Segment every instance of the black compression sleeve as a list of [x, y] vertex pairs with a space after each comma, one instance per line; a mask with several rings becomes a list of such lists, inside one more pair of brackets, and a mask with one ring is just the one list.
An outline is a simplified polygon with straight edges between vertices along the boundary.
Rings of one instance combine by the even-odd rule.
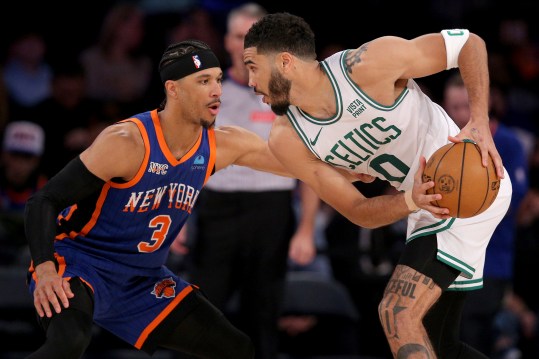
[[27, 202], [25, 210], [25, 232], [34, 266], [49, 260], [54, 260], [54, 251], [53, 244], [56, 233], [56, 219], [60, 211], [73, 204], [77, 203], [84, 198], [91, 194], [101, 190], [105, 182], [101, 179], [90, 172], [79, 158], [77, 157], [71, 161], [60, 171], [55, 176], [51, 178], [43, 188], [32, 196]]

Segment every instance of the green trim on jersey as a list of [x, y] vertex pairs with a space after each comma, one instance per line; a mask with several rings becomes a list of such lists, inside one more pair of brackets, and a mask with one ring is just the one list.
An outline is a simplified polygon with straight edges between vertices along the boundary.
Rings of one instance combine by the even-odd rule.
[[341, 118], [343, 111], [342, 96], [338, 86], [338, 84], [333, 74], [329, 69], [327, 64], [323, 60], [320, 64], [322, 65], [322, 68], [327, 74], [333, 89], [335, 100], [336, 98], [336, 114], [330, 118], [324, 119], [319, 119], [312, 116], [302, 110], [301, 108], [297, 107], [300, 114], [308, 121], [314, 124], [321, 125], [329, 125], [336, 122]]
[[[365, 100], [368, 104], [377, 109], [383, 111], [390, 111], [396, 108], [403, 100], [410, 90], [406, 86], [401, 93], [392, 105], [388, 106], [383, 105], [377, 102], [372, 99], [365, 93], [361, 89], [350, 77], [346, 69], [345, 63], [346, 55], [350, 50], [346, 50], [342, 52], [340, 64], [341, 71], [348, 82], [358, 95]], [[326, 71], [330, 71], [328, 68]]]
[[309, 149], [312, 153], [316, 155], [320, 160], [321, 158], [311, 144], [309, 139], [307, 135], [304, 133], [302, 128], [297, 121], [292, 112], [292, 111], [288, 110], [287, 112], [287, 116], [290, 122], [293, 126], [298, 136], [304, 143]]
[[448, 220], [445, 219], [427, 226], [421, 227], [414, 230], [409, 238], [407, 238], [406, 243], [416, 238], [428, 235], [433, 234], [449, 229], [455, 221], [455, 218], [452, 218]]
[[461, 271], [461, 275], [467, 278], [472, 278], [475, 271], [475, 269], [457, 258], [445, 252], [438, 250], [437, 253], [437, 259], [446, 264]]
[[[405, 241], [408, 243], [416, 238], [438, 233], [449, 229], [457, 218], [452, 218], [448, 220], [441, 220], [435, 223], [422, 227], [416, 229], [412, 232], [410, 237]], [[475, 269], [469, 265], [455, 257], [438, 249], [437, 254], [437, 260], [438, 260], [460, 271], [462, 277], [472, 278], [475, 271]], [[478, 279], [455, 281], [449, 286], [447, 290], [456, 291], [466, 291], [479, 289], [483, 287], [483, 278]]]
[[483, 288], [483, 278], [477, 278], [479, 279], [469, 280], [464, 280], [454, 281], [447, 289], [447, 291], [468, 291], [475, 290]]

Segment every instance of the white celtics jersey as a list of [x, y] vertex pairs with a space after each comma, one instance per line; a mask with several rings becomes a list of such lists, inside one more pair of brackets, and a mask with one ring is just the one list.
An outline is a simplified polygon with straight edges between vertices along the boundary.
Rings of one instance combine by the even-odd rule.
[[345, 168], [358, 173], [365, 173], [388, 181], [399, 190], [406, 190], [412, 188], [414, 175], [419, 165], [419, 158], [421, 154], [427, 158], [440, 147], [448, 143], [447, 135], [457, 135], [460, 130], [441, 107], [428, 98], [413, 80], [408, 80], [408, 85], [391, 106], [385, 106], [377, 103], [366, 94], [352, 81], [345, 68], [346, 50], [335, 54], [322, 61], [321, 65], [328, 75], [334, 90], [337, 107], [336, 113], [332, 118], [319, 119], [313, 117], [294, 106], [290, 106], [287, 115], [301, 139], [306, 145], [319, 159], [332, 165]]

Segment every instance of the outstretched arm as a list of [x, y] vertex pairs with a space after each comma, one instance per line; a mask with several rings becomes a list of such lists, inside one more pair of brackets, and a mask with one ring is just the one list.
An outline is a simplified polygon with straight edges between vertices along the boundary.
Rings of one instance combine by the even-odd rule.
[[216, 158], [216, 171], [220, 170], [230, 165], [236, 165], [245, 166], [253, 169], [287, 177], [294, 177], [282, 164], [269, 149], [268, 142], [258, 135], [248, 130], [238, 126], [223, 126], [215, 129], [217, 151]]
[[[278, 117], [273, 126], [269, 142], [271, 150], [275, 155], [292, 174], [310, 186], [322, 200], [357, 225], [368, 228], [374, 228], [393, 223], [409, 215], [411, 211], [406, 202], [404, 194], [390, 195], [385, 195], [368, 198], [359, 192], [343, 174], [328, 164], [321, 161], [309, 152], [292, 128], [286, 118]], [[426, 191], [435, 184], [431, 182], [422, 183], [421, 172], [424, 167], [424, 159], [423, 164], [416, 175], [412, 198], [416, 205], [433, 213], [440, 218], [447, 218], [447, 209], [433, 206], [429, 203], [442, 197], [438, 195], [426, 195]]]

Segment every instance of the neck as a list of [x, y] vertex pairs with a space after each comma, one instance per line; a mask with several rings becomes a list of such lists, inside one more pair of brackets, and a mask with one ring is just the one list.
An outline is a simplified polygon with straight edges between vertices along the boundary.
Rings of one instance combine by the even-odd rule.
[[167, 108], [158, 113], [161, 129], [167, 146], [176, 159], [179, 159], [185, 155], [194, 145], [198, 139], [200, 132], [202, 129], [201, 124], [186, 120], [182, 116], [180, 111], [173, 111], [169, 109], [167, 104]]
[[291, 94], [291, 104], [299, 107], [304, 111], [317, 118], [327, 118], [333, 116], [336, 111], [336, 103], [333, 89], [327, 73], [323, 69], [319, 62], [314, 61], [311, 63], [306, 64], [305, 70], [300, 72], [298, 77], [302, 80], [295, 81], [292, 87]]

